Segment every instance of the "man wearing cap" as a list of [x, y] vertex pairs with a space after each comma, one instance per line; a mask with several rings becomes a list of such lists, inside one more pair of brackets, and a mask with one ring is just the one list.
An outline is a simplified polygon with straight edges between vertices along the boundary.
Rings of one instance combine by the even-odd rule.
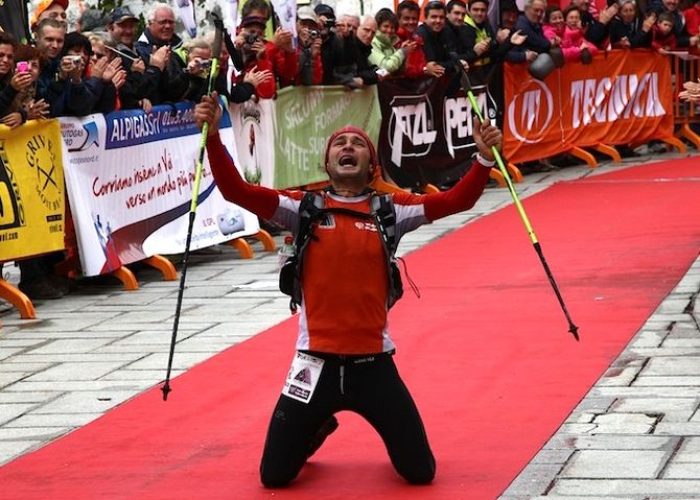
[[42, 20], [47, 19], [54, 19], [66, 23], [66, 29], [67, 27], [67, 18], [66, 9], [68, 8], [69, 0], [43, 0], [37, 5], [30, 18], [30, 27], [33, 32]]
[[144, 60], [148, 66], [160, 71], [158, 86], [147, 95], [148, 99], [154, 104], [159, 104], [165, 102], [174, 102], [182, 100], [189, 88], [189, 77], [185, 71], [186, 63], [186, 55], [182, 46], [182, 40], [175, 33], [175, 17], [174, 10], [166, 3], [155, 3], [147, 15], [147, 26], [135, 46], [140, 58]]
[[246, 73], [252, 71], [269, 71], [275, 78], [269, 78], [257, 85], [255, 94], [260, 98], [273, 98], [276, 94], [278, 77], [284, 81], [290, 81], [294, 79], [297, 71], [297, 56], [291, 45], [280, 48], [274, 43], [265, 40], [264, 35], [266, 19], [262, 17], [256, 16], [247, 16], [242, 19], [238, 33], [233, 43], [243, 64], [243, 71], [238, 77], [239, 83], [244, 81]]
[[337, 35], [335, 29], [336, 20], [333, 8], [326, 4], [318, 4], [314, 9], [320, 29], [322, 43], [321, 50], [321, 54], [323, 70], [323, 85], [330, 85], [334, 84], [333, 72], [334, 66], [333, 48], [337, 39]]
[[[302, 299], [292, 378], [303, 377], [306, 389], [300, 393], [290, 383], [280, 396], [269, 426], [260, 469], [262, 483], [267, 487], [283, 487], [294, 479], [310, 456], [337, 425], [333, 414], [345, 410], [354, 411], [369, 421], [382, 438], [396, 471], [410, 484], [428, 484], [435, 476], [435, 463], [421, 419], [413, 400], [398, 374], [393, 359], [395, 347], [388, 330], [387, 317], [390, 297], [387, 257], [377, 225], [352, 213], [370, 214], [372, 192], [369, 186], [379, 163], [373, 143], [364, 131], [354, 126], [347, 126], [333, 133], [326, 144], [324, 164], [331, 186], [322, 195], [323, 207], [335, 210], [314, 223], [314, 233], [304, 252], [300, 276]], [[222, 113], [215, 94], [195, 106], [195, 120], [200, 126], [209, 123], [207, 150], [212, 172], [224, 198], [296, 232], [301, 221], [299, 210], [304, 193], [300, 191], [278, 190], [249, 184], [241, 178], [216, 129]], [[402, 191], [391, 194], [396, 222], [394, 228], [397, 242], [406, 233], [437, 219], [471, 208], [480, 196], [487, 182], [494, 160], [491, 147], [501, 148], [501, 131], [487, 123], [474, 126], [474, 139], [479, 152], [464, 177], [449, 191], [423, 195]]]
[[166, 50], [157, 51], [150, 55], [148, 66], [140, 57], [135, 46], [139, 19], [134, 15], [128, 6], [121, 6], [112, 10], [108, 17], [107, 29], [110, 37], [114, 44], [116, 53], [122, 59], [122, 68], [127, 71], [127, 81], [120, 90], [120, 101], [123, 109], [133, 109], [141, 107], [148, 109], [151, 103], [148, 97], [157, 93], [162, 73], [167, 64]]
[[[323, 81], [323, 66], [321, 56], [321, 48], [322, 42], [321, 35], [321, 31], [316, 14], [312, 8], [308, 6], [300, 6], [297, 11], [297, 30], [299, 43], [297, 47], [298, 69], [293, 83], [296, 85], [321, 85]], [[282, 82], [283, 85], [288, 82]]]

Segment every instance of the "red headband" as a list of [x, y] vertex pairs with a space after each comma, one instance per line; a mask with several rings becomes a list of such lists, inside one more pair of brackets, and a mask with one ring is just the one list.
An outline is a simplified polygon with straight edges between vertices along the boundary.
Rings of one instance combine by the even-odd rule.
[[333, 140], [343, 133], [353, 133], [359, 135], [365, 141], [370, 152], [370, 166], [373, 167], [379, 163], [374, 145], [372, 141], [365, 131], [358, 127], [348, 125], [337, 130], [330, 136], [327, 142], [324, 158], [324, 166], [328, 166], [330, 146]]

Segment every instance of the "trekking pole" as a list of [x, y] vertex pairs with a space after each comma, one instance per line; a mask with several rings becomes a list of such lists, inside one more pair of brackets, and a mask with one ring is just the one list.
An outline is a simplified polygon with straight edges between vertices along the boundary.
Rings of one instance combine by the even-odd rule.
[[[188, 227], [180, 281], [179, 286], [168, 361], [166, 378], [162, 387], [163, 400], [167, 401], [168, 395], [172, 390], [170, 386], [170, 379], [182, 305], [191, 241], [196, 214], [202, 172], [208, 134], [208, 123], [204, 122], [201, 134], [198, 157], [195, 166], [195, 174], [191, 201], [190, 206]], [[219, 68], [219, 61], [222, 43], [223, 23], [216, 15], [212, 13], [213, 23], [215, 27], [215, 36], [212, 48], [212, 57], [207, 89], [207, 96], [211, 94]]]
[[[569, 331], [577, 341], [579, 341], [578, 328], [573, 322], [564, 301], [554, 277], [544, 256], [541, 246], [527, 215], [514, 187], [499, 151], [495, 146], [492, 146], [492, 152], [499, 169], [505, 180], [511, 196], [530, 239], [543, 267], [560, 305], [568, 323]], [[461, 84], [466, 93], [473, 110], [482, 124], [484, 122], [484, 118], [471, 88], [471, 83], [468, 76], [467, 71], [460, 63], [456, 63], [457, 70], [461, 73]]]

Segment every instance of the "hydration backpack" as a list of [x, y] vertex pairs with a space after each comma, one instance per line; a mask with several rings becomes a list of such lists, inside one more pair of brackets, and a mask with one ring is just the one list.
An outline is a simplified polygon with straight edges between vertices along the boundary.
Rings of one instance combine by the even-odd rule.
[[380, 235], [386, 257], [389, 289], [387, 305], [389, 309], [403, 296], [403, 287], [400, 271], [394, 254], [399, 243], [396, 239], [396, 215], [392, 198], [389, 194], [380, 195], [373, 192], [370, 199], [370, 213], [359, 212], [344, 208], [324, 208], [324, 195], [314, 192], [307, 192], [301, 201], [299, 209], [300, 222], [294, 243], [294, 254], [287, 258], [280, 271], [279, 286], [281, 291], [290, 297], [290, 309], [294, 314], [302, 301], [301, 271], [303, 264], [303, 255], [308, 244], [317, 238], [313, 233], [316, 226], [329, 214], [344, 214], [364, 220], [370, 220], [374, 221]]

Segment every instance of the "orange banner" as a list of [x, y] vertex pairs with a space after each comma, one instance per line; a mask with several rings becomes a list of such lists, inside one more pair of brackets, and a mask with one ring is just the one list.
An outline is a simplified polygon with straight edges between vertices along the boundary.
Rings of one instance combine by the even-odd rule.
[[588, 66], [577, 62], [567, 62], [563, 68], [554, 71], [543, 82], [530, 77], [525, 64], [505, 64], [505, 101], [504, 152], [510, 162], [517, 163], [555, 156], [577, 146], [638, 144], [673, 135], [673, 101], [670, 67], [668, 57], [649, 51], [617, 50], [598, 55]]

